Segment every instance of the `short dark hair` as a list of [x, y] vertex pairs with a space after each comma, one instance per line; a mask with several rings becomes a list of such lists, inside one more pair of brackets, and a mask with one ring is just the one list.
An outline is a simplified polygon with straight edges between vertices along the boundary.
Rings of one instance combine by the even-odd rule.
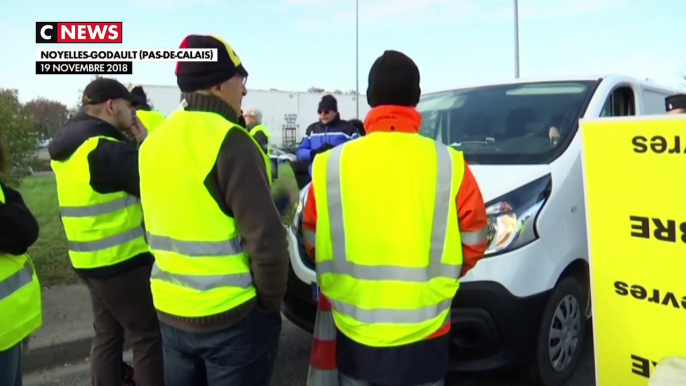
[[364, 125], [362, 121], [358, 119], [350, 119], [349, 121], [353, 126], [357, 128], [361, 136], [365, 136], [366, 135], [366, 131], [364, 127]]

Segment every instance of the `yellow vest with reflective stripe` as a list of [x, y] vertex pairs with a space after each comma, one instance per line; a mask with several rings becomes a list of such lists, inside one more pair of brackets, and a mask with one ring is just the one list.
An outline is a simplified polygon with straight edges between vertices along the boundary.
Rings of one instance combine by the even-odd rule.
[[258, 132], [263, 132], [267, 138], [268, 142], [268, 148], [267, 156], [269, 156], [271, 152], [270, 149], [271, 139], [271, 135], [269, 131], [266, 127], [261, 124], [259, 124], [252, 128], [249, 132], [251, 136], [255, 136]]
[[374, 347], [390, 347], [419, 342], [434, 333], [449, 320], [451, 303], [458, 289], [463, 258], [455, 198], [459, 190], [464, 172], [463, 154], [444, 145], [419, 135], [377, 132], [336, 147], [315, 157], [313, 165], [313, 183], [316, 200], [317, 219], [315, 240], [317, 278], [323, 294], [331, 301], [335, 323], [342, 333], [361, 344]]
[[[20, 255], [0, 254], [0, 351], [8, 350], [18, 344], [31, 334], [42, 326], [42, 313], [41, 290], [40, 284], [32, 262], [27, 254]], [[5, 203], [4, 191], [0, 188], [0, 202]]]
[[166, 119], [164, 115], [156, 111], [137, 110], [136, 114], [148, 131], [150, 133], [161, 123]]
[[[268, 160], [267, 167], [268, 173], [270, 177], [269, 180], [270, 184], [272, 183], [271, 176], [271, 163], [269, 160], [271, 153], [271, 147], [270, 149], [271, 141], [271, 137], [270, 133], [266, 128], [266, 127], [260, 124], [254, 127], [249, 131], [250, 135], [254, 137], [258, 132], [263, 132], [267, 138], [267, 156]], [[262, 149], [261, 145], [259, 149]]]
[[[248, 255], [241, 249], [241, 236], [234, 220], [223, 212], [204, 184], [214, 167], [223, 142], [229, 130], [243, 130], [248, 137], [248, 132], [215, 113], [191, 111], [177, 111], [160, 126], [161, 130], [144, 141], [140, 149], [139, 158], [142, 206], [148, 234], [148, 242], [156, 260], [151, 277], [151, 286], [155, 307], [164, 313], [185, 317], [202, 317], [225, 312], [255, 297], [256, 293], [253, 283]], [[258, 149], [258, 144], [251, 138]]]
[[68, 251], [73, 267], [79, 269], [88, 269], [105, 267], [120, 263], [148, 251], [143, 228], [143, 216], [139, 199], [125, 192], [102, 194], [95, 191], [90, 184], [89, 154], [96, 148], [100, 140], [118, 141], [110, 137], [96, 136], [85, 141], [67, 161], [52, 161], [51, 165], [56, 177], [58, 197], [61, 215], [68, 243]]

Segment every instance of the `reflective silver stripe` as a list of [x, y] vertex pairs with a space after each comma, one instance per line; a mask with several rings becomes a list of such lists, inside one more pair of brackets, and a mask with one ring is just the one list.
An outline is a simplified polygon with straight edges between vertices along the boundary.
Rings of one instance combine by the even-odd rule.
[[1, 282], [0, 283], [0, 301], [8, 297], [21, 288], [26, 285], [32, 282], [33, 278], [33, 269], [30, 263], [26, 262], [23, 268], [19, 271], [8, 277]]
[[85, 242], [68, 241], [68, 249], [74, 252], [95, 252], [121, 245], [135, 240], [144, 237], [145, 233], [141, 226], [135, 228], [116, 235], [95, 241]]
[[213, 242], [207, 241], [189, 241], [174, 239], [164, 236], [154, 235], [149, 232], [147, 234], [147, 242], [151, 249], [161, 251], [177, 253], [185, 256], [194, 257], [221, 257], [237, 255], [243, 252], [241, 245], [241, 237], [236, 237], [230, 240]]
[[406, 310], [396, 309], [379, 309], [369, 310], [331, 299], [329, 299], [332, 305], [338, 312], [351, 317], [360, 322], [370, 324], [377, 324], [381, 323], [394, 324], [399, 322], [416, 324], [431, 320], [450, 308], [452, 303], [452, 299], [447, 299], [435, 305], [423, 308]]
[[347, 260], [344, 229], [340, 174], [341, 156], [344, 146], [339, 146], [332, 149], [327, 164], [327, 196], [333, 255], [332, 260], [316, 263], [317, 274], [333, 273], [348, 275], [363, 280], [388, 280], [414, 282], [427, 282], [434, 278], [445, 277], [457, 279], [461, 272], [461, 266], [441, 263], [446, 238], [449, 210], [451, 202], [451, 189], [453, 182], [453, 167], [449, 149], [445, 146], [435, 141], [437, 156], [437, 178], [436, 195], [429, 256], [430, 261], [428, 268], [418, 268], [391, 266], [377, 266], [359, 265]]
[[221, 275], [196, 275], [174, 274], [161, 270], [156, 262], [152, 267], [151, 278], [167, 282], [176, 285], [200, 291], [209, 291], [217, 288], [228, 287], [250, 288], [253, 282], [251, 273], [245, 273]]
[[339, 374], [338, 370], [329, 370], [317, 369], [310, 366], [308, 373], [307, 386], [314, 386], [335, 385], [339, 385]]
[[461, 239], [463, 244], [468, 245], [476, 245], [487, 241], [488, 237], [488, 226], [487, 226], [478, 231], [466, 232], [461, 232]]
[[328, 311], [324, 311], [318, 310], [313, 333], [313, 338], [325, 341], [336, 340], [336, 329], [335, 324], [333, 318], [332, 312]]
[[312, 246], [316, 245], [316, 233], [314, 232], [309, 231], [305, 229], [303, 229], [303, 237], [304, 241], [312, 245]]
[[136, 205], [141, 201], [134, 196], [128, 195], [127, 196], [107, 203], [88, 206], [68, 207], [60, 207], [60, 210], [63, 217], [93, 217], [118, 211]]
[[445, 277], [458, 278], [462, 267], [439, 263], [440, 267], [431, 266], [424, 268], [420, 267], [374, 266], [366, 266], [360, 265], [347, 261], [341, 262], [328, 260], [330, 261], [318, 262], [316, 266], [318, 274], [328, 273], [332, 273], [348, 275], [360, 280], [388, 280], [410, 282], [425, 283], [436, 277]]

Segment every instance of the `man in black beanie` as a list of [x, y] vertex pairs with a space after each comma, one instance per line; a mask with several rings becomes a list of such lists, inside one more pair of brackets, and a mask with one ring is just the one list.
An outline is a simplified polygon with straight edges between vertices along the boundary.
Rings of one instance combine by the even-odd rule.
[[359, 137], [359, 133], [353, 125], [346, 121], [341, 119], [338, 110], [337, 99], [332, 95], [324, 95], [319, 103], [317, 111], [320, 117], [319, 121], [312, 124], [306, 129], [305, 135], [297, 151], [297, 156], [300, 161], [311, 162], [316, 155], [348, 141]]
[[[485, 206], [480, 190], [461, 153], [441, 143], [419, 135], [422, 118], [416, 108], [421, 95], [419, 70], [410, 58], [398, 51], [386, 51], [373, 65], [369, 74], [368, 103], [372, 108], [365, 120], [366, 136], [334, 148], [317, 156], [313, 164], [313, 180], [304, 211], [303, 228], [307, 233], [306, 250], [315, 255], [321, 298], [330, 301], [336, 329], [336, 361], [341, 385], [352, 386], [390, 385], [397, 386], [442, 386], [448, 371], [451, 303], [459, 287], [459, 278], [465, 275], [483, 255], [487, 247], [488, 223]], [[309, 376], [311, 382], [332, 373], [311, 366]], [[312, 357], [313, 363], [330, 363], [331, 358]], [[314, 355], [324, 355], [323, 351], [313, 350]], [[315, 337], [323, 327], [315, 326]]]
[[150, 250], [155, 254], [155, 266], [149, 279], [163, 337], [166, 386], [213, 385], [245, 385], [268, 386], [274, 369], [282, 323], [279, 306], [286, 291], [289, 264], [286, 233], [272, 198], [266, 155], [246, 130], [238, 124], [248, 74], [241, 60], [229, 44], [216, 36], [190, 35], [180, 44], [182, 49], [216, 49], [216, 61], [198, 62], [178, 62], [176, 72], [177, 82], [187, 106], [183, 110], [176, 110], [141, 147], [139, 160], [141, 200]]

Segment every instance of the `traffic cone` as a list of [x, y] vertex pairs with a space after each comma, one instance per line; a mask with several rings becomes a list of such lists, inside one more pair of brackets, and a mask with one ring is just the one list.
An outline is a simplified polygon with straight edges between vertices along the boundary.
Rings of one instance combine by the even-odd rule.
[[339, 386], [339, 382], [338, 371], [336, 363], [336, 329], [333, 318], [331, 304], [324, 295], [320, 293], [319, 297], [317, 314], [314, 328], [313, 339], [307, 382], [307, 386]]

